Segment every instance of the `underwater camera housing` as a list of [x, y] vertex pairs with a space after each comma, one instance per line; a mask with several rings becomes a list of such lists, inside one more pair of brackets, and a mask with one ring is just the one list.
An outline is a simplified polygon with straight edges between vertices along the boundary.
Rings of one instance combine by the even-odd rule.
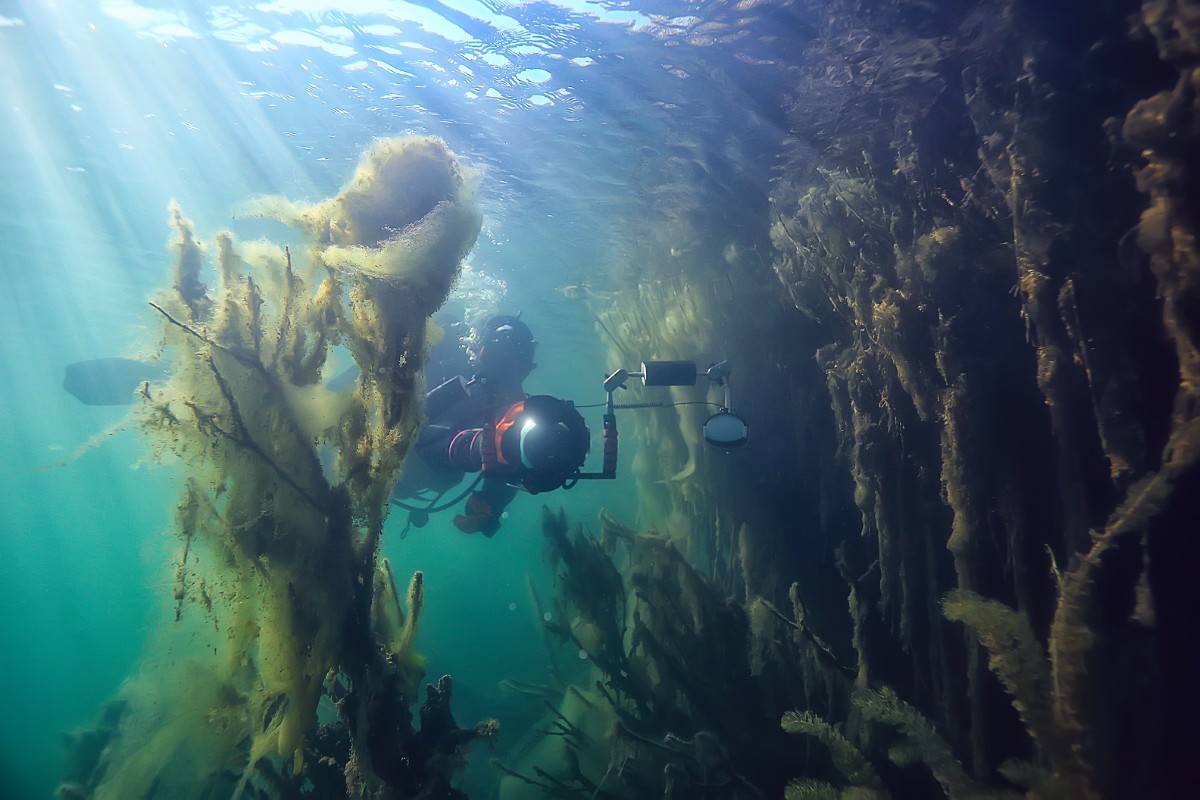
[[[611, 479], [616, 477], [617, 445], [616, 409], [651, 408], [666, 407], [668, 403], [615, 404], [613, 396], [615, 391], [624, 387], [629, 378], [641, 377], [644, 386], [688, 386], [696, 384], [700, 374], [694, 361], [642, 361], [640, 371], [619, 369], [606, 378], [603, 385], [607, 396], [604, 418], [604, 460], [602, 472], [578, 473], [576, 479]], [[749, 439], [749, 424], [731, 410], [731, 397], [728, 378], [731, 369], [726, 360], [709, 367], [703, 374], [709, 381], [725, 388], [724, 401], [719, 411], [709, 417], [702, 427], [702, 435], [710, 446], [728, 450], [736, 449], [746, 444]]]

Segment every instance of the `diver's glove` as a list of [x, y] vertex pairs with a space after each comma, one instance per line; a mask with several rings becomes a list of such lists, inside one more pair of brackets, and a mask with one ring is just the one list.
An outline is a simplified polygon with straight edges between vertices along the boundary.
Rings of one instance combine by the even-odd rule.
[[493, 509], [492, 504], [477, 494], [472, 494], [466, 504], [465, 515], [456, 515], [453, 519], [453, 525], [464, 533], [482, 533], [488, 537], [494, 536], [499, 527], [499, 517]]

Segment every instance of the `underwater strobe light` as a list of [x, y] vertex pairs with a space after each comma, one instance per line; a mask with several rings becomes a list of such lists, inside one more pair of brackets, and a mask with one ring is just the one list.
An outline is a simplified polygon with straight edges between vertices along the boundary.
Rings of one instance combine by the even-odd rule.
[[[659, 408], [674, 404], [655, 402], [616, 405], [612, 396], [617, 389], [624, 388], [628, 378], [641, 377], [644, 386], [695, 386], [699, 374], [694, 361], [643, 361], [638, 372], [619, 369], [605, 379], [604, 386], [607, 397], [604, 419], [604, 458], [602, 472], [577, 473], [576, 479], [611, 479], [616, 477], [618, 435], [615, 417], [615, 408]], [[710, 446], [730, 450], [742, 447], [749, 439], [749, 424], [731, 409], [731, 396], [728, 377], [731, 371], [727, 361], [723, 361], [708, 368], [704, 374], [708, 380], [724, 388], [724, 401], [719, 411], [708, 418], [702, 427], [703, 438]]]
[[728, 450], [743, 447], [749, 440], [749, 424], [742, 418], [730, 410], [731, 402], [731, 394], [728, 377], [731, 371], [727, 361], [723, 361], [710, 367], [705, 373], [709, 380], [724, 387], [724, 403], [720, 410], [708, 418], [702, 427], [702, 434], [708, 445]]
[[[732, 370], [727, 361], [722, 361], [709, 367], [704, 374], [709, 381], [724, 388], [724, 401], [719, 411], [708, 418], [702, 427], [703, 438], [711, 446], [728, 450], [741, 447], [749, 441], [749, 425], [745, 420], [731, 410], [731, 393], [728, 378]], [[696, 384], [699, 375], [694, 361], [643, 361], [640, 372], [616, 371], [606, 379], [604, 386], [611, 404], [613, 390], [623, 388], [626, 380], [631, 377], [641, 377], [645, 386], [688, 386]], [[662, 404], [645, 404], [650, 407], [656, 407]]]

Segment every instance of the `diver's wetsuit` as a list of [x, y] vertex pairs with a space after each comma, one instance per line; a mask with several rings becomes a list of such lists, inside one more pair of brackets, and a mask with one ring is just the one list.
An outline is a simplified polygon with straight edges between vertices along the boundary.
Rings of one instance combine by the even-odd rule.
[[[453, 523], [462, 532], [493, 535], [499, 527], [500, 514], [516, 494], [518, 485], [531, 490], [523, 452], [510, 465], [499, 452], [497, 440], [484, 447], [484, 430], [492, 430], [511, 409], [523, 409], [526, 396], [521, 384], [533, 369], [536, 342], [529, 327], [516, 316], [498, 314], [487, 321], [479, 331], [477, 355], [469, 363], [457, 337], [447, 336], [432, 352], [426, 375], [436, 387], [426, 395], [426, 422], [415, 444], [415, 457], [393, 492], [393, 502], [410, 510], [409, 523], [421, 527], [442, 496], [456, 486], [466, 473], [485, 471], [477, 490], [471, 492], [463, 514], [454, 516]], [[401, 499], [430, 491], [437, 493], [426, 509], [407, 505]], [[462, 378], [474, 367], [475, 376], [469, 383]]]
[[[481, 446], [485, 426], [494, 426], [511, 405], [526, 397], [520, 385], [508, 386], [475, 382], [466, 387], [467, 394], [429, 419], [419, 435], [415, 448], [417, 456], [444, 481], [457, 482], [464, 473], [480, 472], [483, 461]], [[472, 493], [467, 505], [468, 515], [455, 517], [455, 525], [465, 532], [481, 532], [488, 536], [493, 535], [498, 527], [501, 513], [518, 492], [513, 483], [519, 482], [519, 473], [503, 464], [493, 464], [487, 471], [478, 490]]]

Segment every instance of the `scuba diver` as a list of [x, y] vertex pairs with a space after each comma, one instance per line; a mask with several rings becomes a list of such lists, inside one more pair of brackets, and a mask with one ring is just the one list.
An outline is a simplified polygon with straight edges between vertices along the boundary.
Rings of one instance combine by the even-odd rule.
[[[449, 335], [431, 353], [425, 374], [438, 385], [426, 395], [424, 424], [389, 502], [410, 512], [402, 537], [410, 527], [424, 527], [431, 513], [449, 509], [466, 500], [465, 506], [452, 522], [460, 531], [494, 536], [506, 508], [520, 489], [532, 494], [573, 487], [579, 480], [609, 480], [617, 478], [618, 435], [615, 409], [657, 408], [695, 403], [720, 406], [702, 425], [702, 438], [712, 447], [727, 451], [743, 447], [749, 439], [749, 424], [731, 410], [728, 361], [711, 364], [702, 374], [713, 384], [724, 387], [724, 403], [706, 401], [614, 403], [614, 393], [626, 387], [627, 380], [638, 377], [645, 386], [693, 386], [700, 375], [694, 361], [642, 361], [638, 372], [619, 368], [604, 380], [603, 449], [601, 471], [582, 472], [590, 448], [590, 432], [577, 408], [573, 402], [546, 395], [527, 396], [521, 384], [533, 369], [536, 343], [528, 326], [517, 317], [504, 315], [491, 318], [480, 331], [478, 351], [472, 363], [459, 343], [460, 335]], [[63, 388], [88, 405], [129, 404], [138, 385], [161, 376], [166, 370], [161, 364], [106, 357], [68, 365]], [[354, 382], [358, 367], [350, 367], [325, 384], [330, 391], [340, 391]], [[448, 500], [442, 500], [471, 473], [479, 474], [461, 493]], [[464, 324], [456, 321], [447, 324], [451, 331]]]
[[[452, 522], [463, 533], [496, 534], [505, 508], [520, 489], [534, 494], [572, 485], [589, 451], [590, 432], [572, 403], [545, 395], [527, 396], [521, 384], [533, 369], [536, 342], [529, 327], [515, 316], [504, 315], [491, 318], [483, 327], [472, 379], [456, 374], [426, 394], [426, 422], [419, 435], [405, 473], [393, 493], [392, 503], [409, 511], [408, 525], [423, 527], [430, 513], [452, 507], [466, 497], [465, 509]], [[442, 497], [460, 483], [465, 474], [480, 474], [461, 495], [441, 504]], [[427, 492], [436, 492], [435, 497], [418, 504]]]

